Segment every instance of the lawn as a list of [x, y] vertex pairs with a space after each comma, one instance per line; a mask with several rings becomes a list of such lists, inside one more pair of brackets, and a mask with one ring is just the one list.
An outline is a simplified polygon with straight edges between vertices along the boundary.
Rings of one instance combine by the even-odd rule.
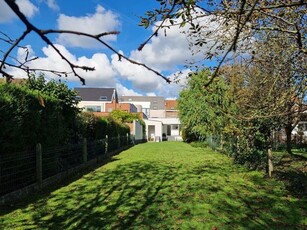
[[162, 143], [149, 143], [138, 145], [116, 156], [107, 164], [71, 183], [45, 195], [38, 195], [29, 202], [24, 202], [16, 205], [13, 209], [0, 211], [0, 229], [7, 229], [130, 229], [253, 229], [307, 229], [307, 223], [306, 198], [297, 198], [289, 193], [280, 181], [265, 179], [262, 172], [250, 171], [238, 165], [234, 165], [228, 157], [207, 149], [191, 147], [187, 144], [179, 142], [164, 142]]

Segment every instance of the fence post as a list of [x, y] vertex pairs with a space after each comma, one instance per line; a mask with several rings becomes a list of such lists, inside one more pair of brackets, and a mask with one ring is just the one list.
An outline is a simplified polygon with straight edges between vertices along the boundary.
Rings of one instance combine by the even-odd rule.
[[118, 149], [120, 149], [121, 145], [120, 134], [118, 134]]
[[42, 187], [42, 148], [40, 143], [39, 142], [36, 146], [36, 175], [38, 187], [40, 190]]
[[83, 144], [82, 153], [83, 159], [83, 163], [86, 163], [87, 161], [87, 154], [88, 156], [87, 147], [87, 139], [85, 138], [83, 138]]
[[105, 153], [109, 152], [108, 151], [108, 135], [106, 135], [105, 140]]
[[270, 145], [267, 151], [268, 165], [268, 175], [270, 179], [272, 176], [273, 168], [272, 153], [272, 149]]
[[129, 134], [128, 133], [126, 134], [127, 140], [127, 147], [130, 143], [129, 142]]

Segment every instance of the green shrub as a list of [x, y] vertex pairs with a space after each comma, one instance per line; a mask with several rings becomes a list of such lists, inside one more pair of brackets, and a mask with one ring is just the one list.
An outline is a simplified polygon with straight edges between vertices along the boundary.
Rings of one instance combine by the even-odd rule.
[[124, 136], [128, 133], [130, 133], [130, 128], [126, 125], [117, 121], [110, 116], [106, 117], [96, 117], [93, 113], [87, 112], [83, 112], [81, 115], [81, 119], [83, 134], [84, 137], [94, 140], [95, 139], [104, 139], [107, 134], [109, 138], [118, 137], [118, 135], [123, 136]]

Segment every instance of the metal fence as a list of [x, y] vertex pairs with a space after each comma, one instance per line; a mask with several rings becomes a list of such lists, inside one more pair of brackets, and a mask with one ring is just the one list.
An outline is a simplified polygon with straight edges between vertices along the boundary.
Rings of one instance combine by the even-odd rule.
[[15, 153], [0, 154], [0, 197], [4, 195], [33, 184], [37, 183], [39, 187], [40, 187], [43, 180], [81, 165], [98, 157], [102, 157], [105, 155], [121, 149], [131, 144], [130, 136], [120, 136], [112, 138], [107, 137], [101, 140], [89, 141], [85, 139], [80, 143], [50, 148], [45, 148], [39, 144], [37, 146], [35, 150]]
[[35, 151], [26, 151], [10, 154], [1, 154], [0, 157], [0, 196], [13, 191], [19, 189], [36, 182], [36, 155]]

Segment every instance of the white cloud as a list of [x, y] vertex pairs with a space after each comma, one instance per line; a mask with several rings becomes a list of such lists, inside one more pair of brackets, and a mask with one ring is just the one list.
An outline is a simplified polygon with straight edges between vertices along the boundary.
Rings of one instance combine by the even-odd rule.
[[[148, 92], [150, 93], [146, 93], [146, 96], [157, 96], [156, 93], [152, 92]], [[159, 94], [159, 96], [160, 96], [160, 95]]]
[[114, 68], [118, 73], [119, 77], [125, 80], [128, 80], [132, 82], [133, 87], [144, 92], [149, 92], [147, 91], [153, 92], [159, 85], [161, 80], [160, 76], [157, 75], [141, 66], [133, 64], [123, 59], [123, 60], [119, 61], [117, 55], [112, 55], [111, 60], [112, 58], [111, 62]]
[[47, 3], [48, 7], [54, 10], [59, 10], [59, 6], [57, 4], [55, 0], [47, 0]]
[[188, 28], [179, 28], [179, 26], [173, 26], [166, 30], [167, 37], [164, 35], [162, 30], [158, 37], [153, 37], [150, 43], [144, 46], [141, 52], [137, 50], [132, 51], [130, 57], [145, 63], [157, 69], [166, 70], [175, 70], [180, 65], [185, 65], [187, 61], [190, 61], [200, 57], [194, 56], [189, 48], [189, 43], [187, 35], [184, 33]]
[[[177, 98], [182, 85], [185, 85], [185, 77], [190, 71], [186, 70], [175, 79], [174, 74], [167, 76], [173, 81], [171, 84], [167, 84], [161, 77], [141, 66], [132, 64], [125, 60], [119, 61], [117, 55], [112, 55], [110, 59], [104, 53], [96, 53], [89, 57], [82, 56], [78, 57], [69, 52], [64, 46], [60, 45], [55, 45], [66, 58], [76, 65], [95, 67], [95, 71], [88, 71], [88, 72], [80, 70], [76, 71], [86, 80], [86, 86], [97, 87], [116, 87], [118, 91], [119, 95], [142, 95], [155, 96], [153, 95], [163, 96], [167, 98]], [[42, 49], [43, 53], [42, 57], [27, 64], [32, 68], [36, 68], [71, 72], [69, 65], [59, 57], [59, 55], [49, 46]], [[68, 82], [73, 83], [81, 84], [78, 78], [71, 74], [69, 74], [67, 78]], [[18, 59], [23, 62], [26, 56], [23, 48], [18, 49]], [[10, 71], [14, 76], [25, 77], [25, 73], [18, 70]], [[28, 57], [29, 59], [35, 56], [31, 46], [28, 46], [29, 53]], [[131, 83], [131, 88], [127, 88], [127, 86], [121, 83], [128, 81]], [[52, 74], [47, 74], [46, 77], [50, 79], [56, 77]], [[178, 80], [179, 84], [173, 83]]]
[[142, 94], [138, 93], [132, 89], [128, 89], [128, 88], [119, 83], [117, 83], [116, 86], [117, 92], [119, 96], [142, 96]]
[[[32, 17], [39, 11], [37, 7], [29, 0], [16, 0], [17, 5], [18, 5], [20, 10], [25, 16], [30, 18]], [[0, 15], [1, 15], [0, 19], [0, 23], [4, 23], [12, 20], [15, 18], [17, 18], [13, 11], [12, 11], [6, 3], [2, 0], [1, 2], [0, 0]]]
[[[64, 46], [60, 45], [56, 45], [57, 49], [69, 60], [73, 63], [80, 66], [85, 66], [94, 67], [96, 71], [89, 71], [77, 70], [79, 75], [85, 78], [87, 86], [100, 87], [114, 87], [116, 82], [115, 77], [116, 77], [116, 73], [113, 69], [111, 64], [108, 58], [105, 54], [99, 53], [94, 54], [90, 58], [82, 56], [81, 57], [77, 57], [71, 54]], [[42, 48], [44, 56], [27, 64], [31, 68], [36, 68], [50, 70], [71, 72], [69, 65], [63, 60], [59, 56], [50, 46]], [[79, 79], [72, 74], [69, 74], [67, 80], [71, 82], [75, 82], [80, 83]], [[20, 48], [18, 51], [18, 59], [23, 61], [25, 56], [24, 50]], [[26, 74], [18, 71], [18, 76], [26, 77]], [[46, 73], [47, 77], [54, 78], [54, 74]], [[30, 58], [34, 56], [33, 52], [30, 52], [31, 56], [28, 57]], [[30, 51], [33, 50], [29, 46]]]
[[187, 84], [187, 78], [188, 74], [192, 71], [189, 69], [184, 69], [184, 70], [176, 72], [168, 76], [168, 77], [171, 81], [171, 83], [169, 84], [163, 82], [159, 84], [159, 85], [156, 90], [157, 94], [157, 95], [162, 96], [166, 98], [178, 98], [179, 94], [179, 93]]
[[[120, 25], [117, 15], [111, 11], [104, 9], [101, 5], [97, 5], [95, 14], [90, 14], [81, 17], [69, 16], [62, 14], [59, 17], [57, 21], [59, 29], [68, 30], [72, 30], [76, 31], [85, 32], [93, 35], [105, 32], [115, 31]], [[93, 39], [88, 38], [76, 35], [60, 34], [58, 40], [59, 43], [68, 46], [73, 47], [94, 48], [99, 46], [98, 42]], [[108, 35], [103, 38], [104, 41], [116, 41], [116, 35]]]
[[37, 7], [32, 3], [30, 2], [32, 1], [26, 0], [16, 0], [17, 5], [18, 5], [21, 12], [25, 14], [25, 16], [30, 17], [32, 17], [39, 11]]

